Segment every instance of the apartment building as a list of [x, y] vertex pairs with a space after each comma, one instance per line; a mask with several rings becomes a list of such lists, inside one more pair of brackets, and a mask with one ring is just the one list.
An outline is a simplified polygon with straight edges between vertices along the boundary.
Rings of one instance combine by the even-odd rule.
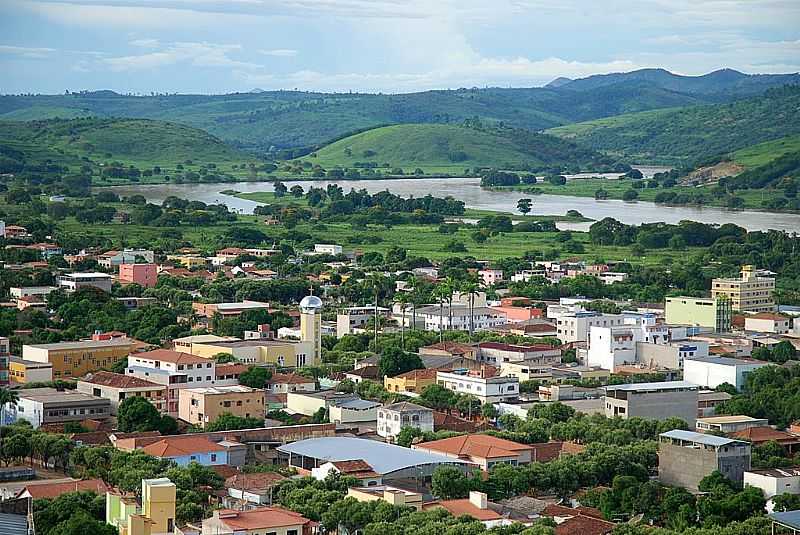
[[119, 273], [118, 278], [121, 284], [137, 284], [146, 288], [152, 288], [156, 286], [157, 282], [157, 266], [154, 264], [127, 264], [119, 264]]
[[11, 360], [10, 349], [10, 342], [8, 338], [4, 337], [0, 337], [0, 385], [6, 385], [11, 382], [10, 373], [10, 364]]
[[218, 379], [216, 369], [216, 364], [213, 360], [200, 357], [191, 354], [168, 350], [159, 349], [152, 351], [133, 354], [128, 359], [128, 365], [124, 374], [160, 384], [166, 387], [167, 414], [177, 415], [179, 407], [179, 398], [180, 390], [187, 388], [234, 385], [239, 383], [236, 379]]
[[97, 261], [100, 266], [107, 269], [111, 269], [124, 264], [148, 263], [151, 264], [155, 261], [155, 255], [153, 250], [139, 249], [126, 249], [121, 251], [115, 250], [105, 252], [97, 257]]
[[220, 415], [228, 413], [239, 417], [265, 419], [265, 405], [264, 390], [256, 389], [240, 385], [232, 385], [181, 389], [179, 393], [179, 402], [178, 415], [180, 419], [188, 423], [204, 428], [208, 424], [214, 422]]
[[[364, 329], [369, 321], [376, 315], [376, 308], [372, 306], [357, 306], [344, 308], [339, 310], [336, 318], [337, 338], [353, 333], [359, 329]], [[387, 317], [390, 311], [389, 308], [377, 307], [377, 313], [379, 317]]]
[[35, 388], [19, 390], [19, 401], [14, 405], [7, 404], [5, 408], [5, 416], [9, 424], [21, 420], [27, 420], [35, 428], [48, 424], [72, 422], [77, 422], [88, 419], [106, 419], [111, 415], [110, 408], [110, 403], [108, 399], [95, 397], [81, 392], [69, 391], [62, 391], [52, 388]]
[[74, 292], [84, 288], [96, 288], [110, 294], [113, 282], [113, 277], [109, 274], [97, 272], [88, 272], [86, 273], [72, 273], [64, 275], [58, 277], [57, 282], [59, 287], [69, 292]]
[[604, 403], [606, 416], [610, 418], [619, 416], [624, 419], [639, 417], [660, 420], [675, 417], [682, 419], [693, 427], [697, 416], [698, 408], [698, 385], [684, 381], [670, 381], [666, 382], [640, 383], [603, 386], [605, 393]]
[[775, 285], [775, 278], [773, 277], [759, 275], [754, 266], [750, 265], [743, 265], [741, 271], [740, 278], [717, 278], [712, 280], [711, 291], [713, 299], [724, 296], [731, 300], [732, 310], [743, 313], [748, 312], [756, 313], [774, 311], [775, 307], [773, 296]]
[[132, 376], [105, 371], [98, 371], [87, 375], [77, 382], [77, 391], [97, 397], [108, 399], [111, 403], [111, 414], [116, 415], [120, 403], [130, 397], [140, 396], [144, 398], [162, 412], [166, 412], [166, 386]]
[[730, 330], [732, 317], [732, 301], [726, 296], [720, 295], [715, 298], [677, 297], [665, 297], [665, 321], [670, 324], [691, 325], [708, 328], [718, 332], [726, 332]]
[[416, 313], [418, 321], [424, 325], [424, 330], [429, 331], [449, 330], [468, 331], [470, 327], [470, 320], [474, 331], [495, 329], [506, 324], [506, 314], [488, 307], [473, 307], [472, 311], [466, 306], [440, 307], [436, 305], [418, 308]]
[[622, 315], [620, 324], [610, 326], [592, 325], [589, 329], [589, 347], [587, 355], [587, 365], [592, 366], [598, 366], [613, 372], [619, 366], [637, 363], [637, 343], [642, 342], [654, 344], [667, 344], [671, 338], [670, 330], [668, 326], [656, 323], [656, 318], [654, 314], [642, 314], [640, 315]]
[[393, 442], [399, 434], [403, 427], [412, 427], [427, 432], [434, 432], [434, 423], [433, 410], [410, 402], [399, 402], [378, 408], [377, 415], [377, 431], [378, 435], [388, 440]]
[[[576, 311], [562, 314], [556, 318], [557, 334], [558, 338], [564, 343], [585, 342], [589, 341], [589, 332], [591, 327], [611, 327], [624, 325], [624, 315], [603, 314], [598, 312], [588, 311]], [[548, 316], [551, 314], [548, 309]]]
[[515, 377], [494, 376], [488, 377], [483, 369], [479, 371], [454, 371], [450, 372], [442, 371], [437, 371], [437, 383], [445, 388], [458, 393], [472, 395], [482, 403], [494, 403], [517, 399], [519, 395], [519, 379]]
[[135, 350], [137, 344], [134, 340], [124, 337], [118, 337], [109, 339], [97, 339], [69, 342], [23, 345], [22, 352], [22, 358], [27, 361], [46, 363], [52, 364], [52, 379], [76, 378], [103, 368], [107, 368], [126, 357]]
[[698, 491], [698, 485], [702, 479], [717, 470], [730, 480], [742, 484], [745, 472], [751, 468], [751, 445], [747, 442], [690, 431], [674, 430], [659, 435], [659, 479], [662, 484], [686, 488], [691, 491]]
[[557, 347], [555, 348], [549, 345], [532, 345], [510, 344], [498, 342], [481, 342], [477, 344], [478, 352], [477, 361], [495, 364], [507, 363], [511, 362], [518, 363], [524, 363], [532, 365], [542, 365], [559, 364], [561, 361], [561, 349]]
[[790, 318], [786, 316], [769, 312], [763, 312], [745, 317], [745, 330], [764, 333], [779, 334], [789, 334], [791, 330], [790, 325]]

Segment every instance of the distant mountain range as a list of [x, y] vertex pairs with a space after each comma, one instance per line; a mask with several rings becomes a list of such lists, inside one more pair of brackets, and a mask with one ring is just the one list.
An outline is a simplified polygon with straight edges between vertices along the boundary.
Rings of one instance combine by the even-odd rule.
[[332, 94], [289, 91], [254, 91], [222, 95], [177, 95], [127, 96], [108, 91], [99, 91], [60, 95], [0, 96], [0, 120], [27, 120], [89, 116], [106, 117], [147, 118], [184, 124], [202, 129], [235, 147], [263, 154], [273, 149], [297, 149], [300, 154], [356, 131], [389, 124], [427, 123], [460, 124], [468, 118], [534, 131], [637, 112], [731, 102], [758, 95], [771, 88], [800, 83], [799, 74], [749, 75], [730, 70], [723, 70], [696, 77], [677, 75], [661, 69], [646, 69], [626, 73], [600, 75], [574, 80], [559, 78], [544, 87], [441, 90], [406, 94]]

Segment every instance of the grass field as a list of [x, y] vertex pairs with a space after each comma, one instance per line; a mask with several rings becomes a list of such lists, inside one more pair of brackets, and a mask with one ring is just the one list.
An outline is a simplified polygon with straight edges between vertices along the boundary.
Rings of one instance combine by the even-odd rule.
[[787, 153], [800, 151], [800, 134], [798, 134], [748, 147], [734, 152], [732, 156], [734, 161], [749, 168], [756, 167], [766, 164]]

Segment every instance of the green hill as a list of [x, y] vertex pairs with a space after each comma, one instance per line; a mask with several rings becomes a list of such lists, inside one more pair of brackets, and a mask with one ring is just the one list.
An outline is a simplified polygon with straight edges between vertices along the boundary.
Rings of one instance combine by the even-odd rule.
[[576, 141], [596, 150], [642, 163], [690, 164], [706, 159], [725, 154], [760, 143], [800, 133], [800, 86], [787, 86], [770, 90], [763, 95], [732, 103], [650, 111], [613, 117], [554, 128], [547, 132], [562, 138]]
[[782, 156], [789, 153], [796, 153], [800, 152], [800, 134], [758, 144], [735, 151], [732, 155], [733, 161], [748, 168], [761, 166], [773, 161]]
[[509, 129], [497, 128], [480, 129], [463, 126], [432, 124], [406, 124], [381, 127], [356, 134], [337, 141], [302, 159], [327, 169], [335, 167], [347, 168], [372, 166], [403, 169], [408, 173], [418, 167], [428, 172], [440, 172], [459, 173], [468, 167], [492, 167], [508, 169], [534, 169], [557, 165], [590, 166], [594, 163], [610, 163], [597, 153], [553, 136]]
[[663, 71], [646, 70], [570, 81], [560, 85], [537, 88], [478, 88], [432, 91], [404, 94], [315, 93], [291, 91], [272, 91], [218, 95], [173, 95], [129, 96], [107, 91], [84, 92], [60, 95], [0, 95], [0, 120], [67, 118], [79, 116], [144, 118], [185, 124], [202, 129], [236, 147], [261, 152], [277, 149], [305, 149], [318, 146], [353, 132], [388, 124], [457, 124], [476, 118], [486, 122], [536, 131], [582, 121], [648, 110], [726, 102], [759, 93], [769, 88], [797, 82], [797, 75], [774, 75], [752, 76], [726, 70], [701, 77], [682, 77]]
[[253, 158], [227, 145], [204, 131], [186, 126], [158, 121], [135, 119], [108, 119], [85, 118], [69, 120], [55, 120], [23, 122], [0, 121], [0, 150], [6, 166], [11, 165], [10, 159], [29, 166], [50, 160], [60, 165], [91, 164], [113, 161], [140, 166], [172, 166], [190, 159], [196, 163], [217, 163], [242, 162]]

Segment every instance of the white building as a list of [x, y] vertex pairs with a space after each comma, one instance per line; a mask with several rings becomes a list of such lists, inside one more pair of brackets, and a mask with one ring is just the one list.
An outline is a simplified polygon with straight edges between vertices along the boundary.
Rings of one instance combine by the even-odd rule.
[[743, 482], [745, 486], [749, 485], [758, 488], [762, 490], [766, 499], [770, 500], [772, 497], [786, 493], [795, 494], [800, 494], [800, 468], [790, 468], [782, 468], [758, 470], [745, 471]]
[[33, 286], [31, 287], [12, 287], [9, 291], [11, 297], [16, 300], [25, 297], [34, 296], [41, 297], [45, 297], [53, 291], [57, 290], [57, 288], [52, 286]]
[[[336, 335], [338, 339], [348, 334], [354, 333], [356, 329], [364, 329], [371, 318], [375, 315], [376, 309], [374, 306], [356, 306], [340, 309], [337, 314]], [[377, 307], [377, 312], [379, 316], [386, 317], [389, 313], [389, 309], [382, 307]], [[410, 310], [407, 306], [406, 313]]]
[[506, 324], [506, 313], [487, 307], [474, 307], [471, 315], [469, 307], [461, 306], [449, 307], [445, 305], [441, 309], [437, 304], [417, 309], [416, 313], [418, 322], [424, 324], [424, 330], [437, 332], [441, 329], [467, 331], [469, 330], [471, 316], [474, 331], [489, 330]]
[[750, 316], [745, 316], [745, 330], [764, 333], [781, 334], [788, 334], [790, 331], [790, 321], [789, 317], [778, 314], [767, 312], [763, 312]]
[[511, 276], [511, 282], [528, 282], [533, 279], [538, 277], [545, 278], [547, 273], [544, 268], [535, 269], [525, 270], [520, 271]]
[[601, 280], [604, 284], [609, 285], [613, 284], [617, 282], [624, 282], [628, 277], [628, 273], [618, 272], [605, 271], [603, 272], [598, 272], [595, 276]]
[[455, 371], [451, 372], [437, 371], [437, 384], [457, 393], [472, 395], [482, 403], [495, 403], [517, 399], [519, 395], [519, 379], [515, 377], [497, 376], [485, 377], [482, 371], [471, 372], [463, 371]]
[[342, 254], [343, 250], [342, 246], [338, 245], [330, 244], [314, 244], [314, 254], [323, 254], [330, 255], [334, 256]]
[[430, 432], [434, 431], [433, 410], [410, 402], [399, 402], [378, 408], [377, 417], [377, 434], [393, 442], [403, 427], [412, 427], [426, 432]]
[[68, 274], [58, 277], [57, 281], [59, 286], [69, 292], [73, 292], [83, 288], [92, 287], [97, 288], [110, 294], [113, 281], [113, 277], [109, 274], [97, 272], [88, 272], [86, 273], [74, 273]]
[[155, 255], [152, 250], [140, 249], [126, 249], [119, 251], [110, 251], [99, 256], [97, 260], [98, 264], [103, 267], [109, 269], [124, 264], [149, 263], [153, 263], [155, 259]]
[[684, 380], [704, 387], [715, 388], [721, 384], [726, 383], [733, 385], [739, 391], [745, 384], [747, 375], [758, 369], [772, 364], [766, 362], [723, 357], [704, 357], [695, 359], [685, 359], [684, 364]]
[[490, 286], [500, 281], [504, 280], [503, 275], [503, 271], [498, 269], [484, 269], [477, 272], [482, 281], [485, 286]]
[[587, 355], [587, 366], [598, 366], [613, 372], [616, 367], [637, 362], [637, 343], [641, 342], [653, 344], [667, 344], [671, 339], [669, 327], [656, 323], [656, 318], [654, 314], [622, 315], [622, 325], [606, 326], [592, 325], [589, 330], [589, 347]]
[[[589, 331], [591, 327], [611, 327], [623, 325], [624, 321], [624, 315], [602, 314], [598, 312], [588, 311], [576, 311], [566, 313], [555, 318], [558, 332], [558, 338], [564, 343], [581, 342], [585, 342], [589, 341]], [[548, 318], [551, 318], [551, 314], [550, 307], [548, 307]]]

